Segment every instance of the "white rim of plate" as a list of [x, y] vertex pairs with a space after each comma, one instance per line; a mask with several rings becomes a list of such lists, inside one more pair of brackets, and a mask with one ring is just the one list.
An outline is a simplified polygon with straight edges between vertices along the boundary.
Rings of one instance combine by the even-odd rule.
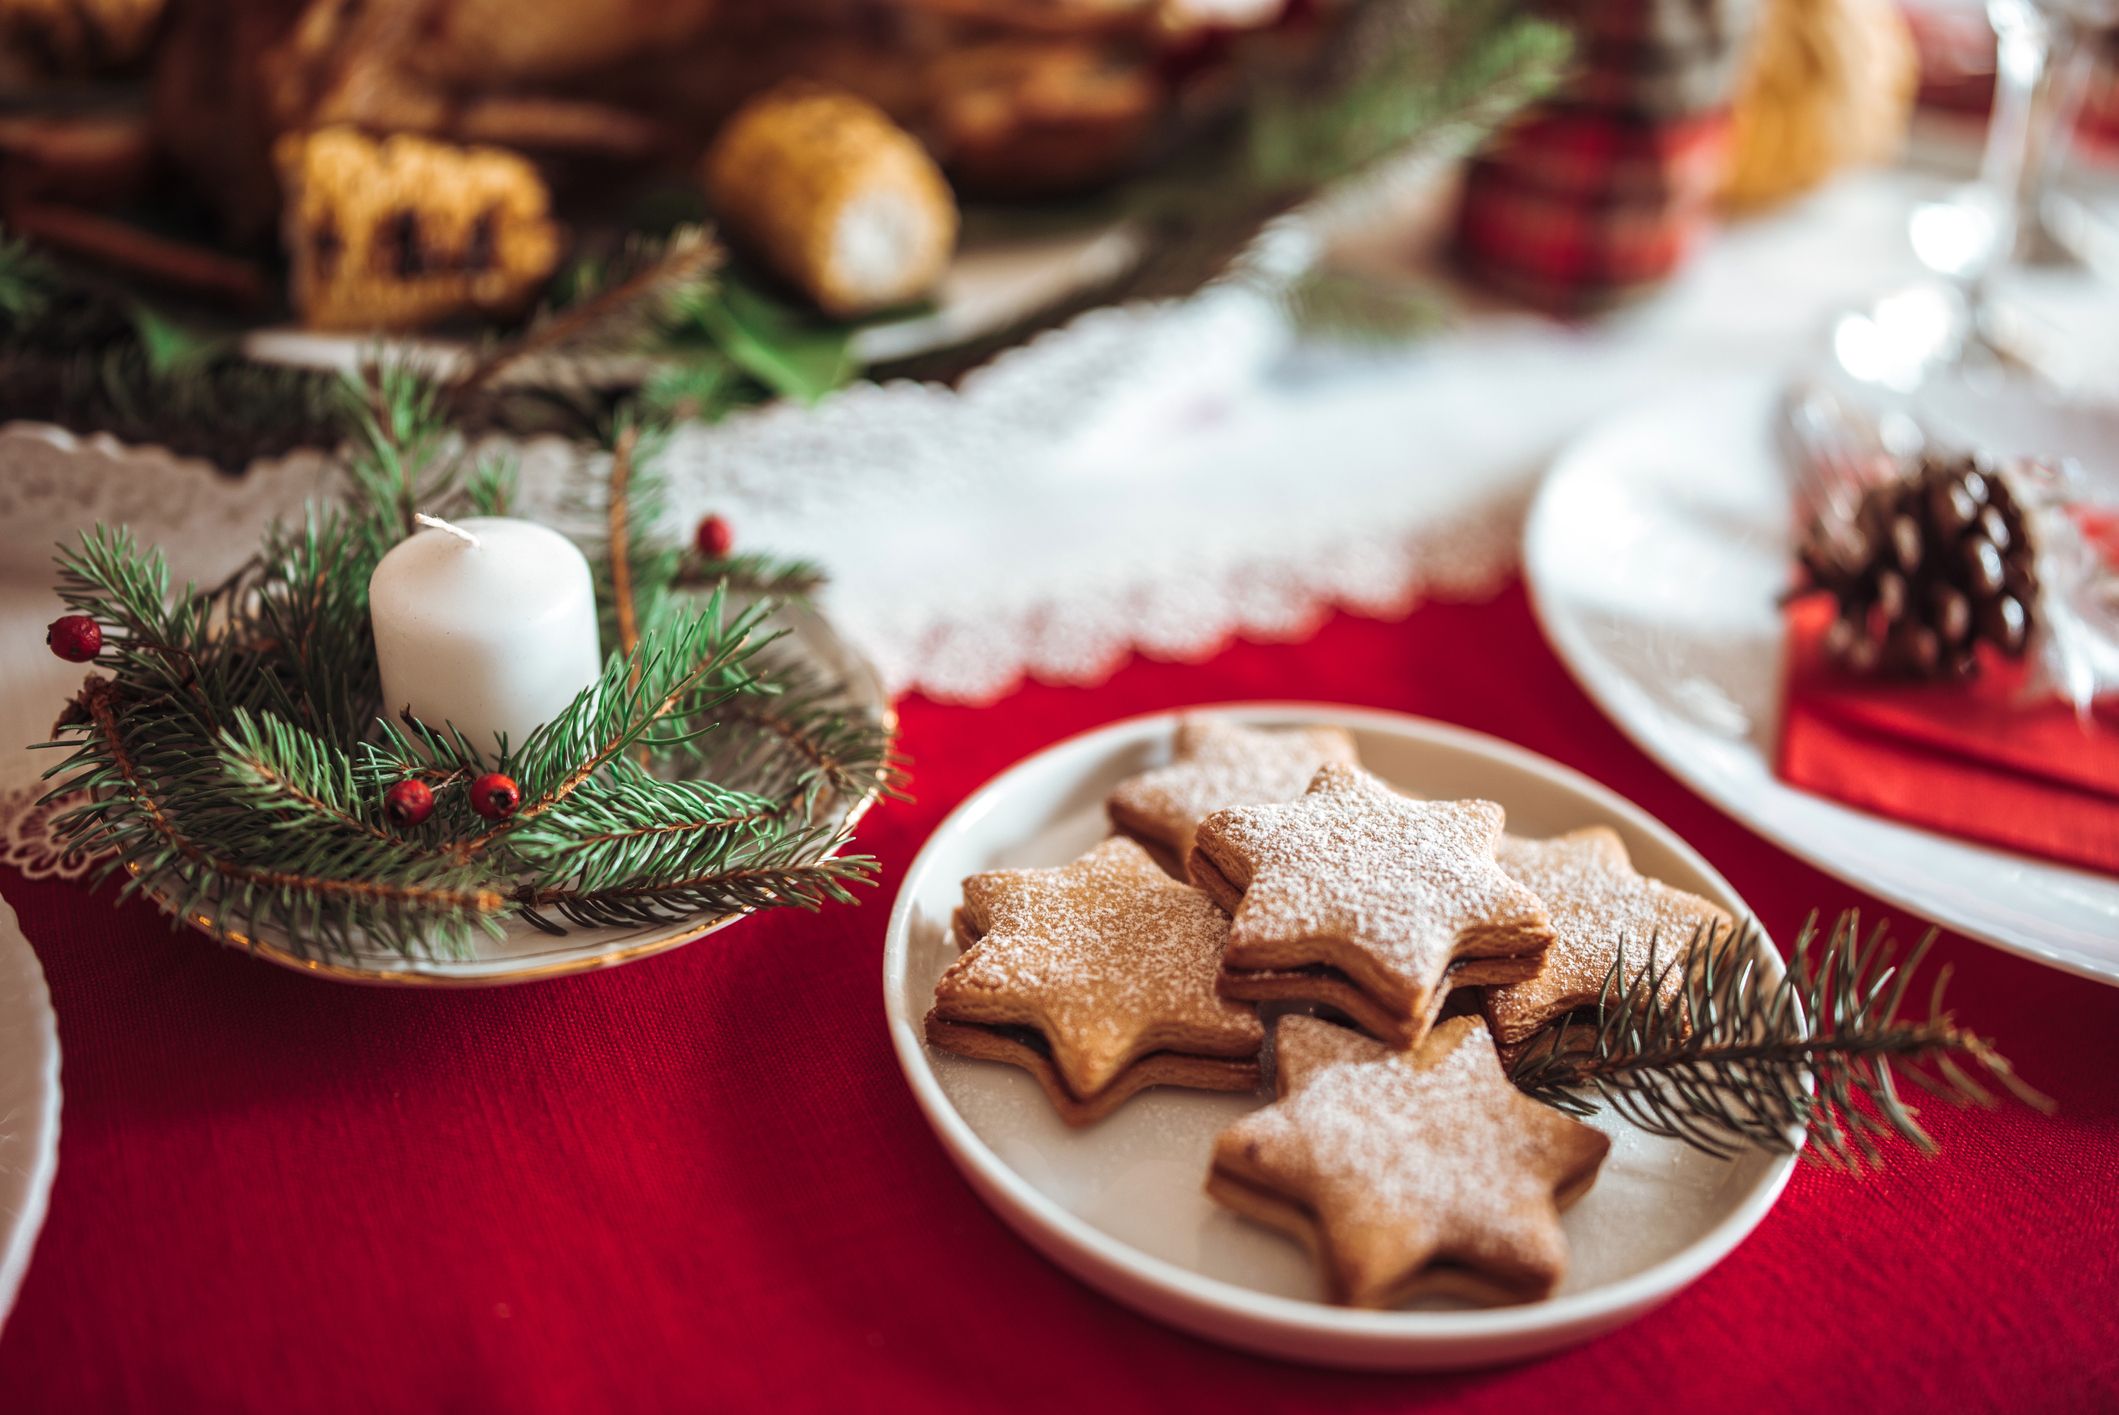
[[[1615, 792], [1570, 767], [1484, 733], [1390, 710], [1298, 701], [1261, 700], [1209, 704], [1140, 714], [1068, 736], [1008, 766], [965, 799], [938, 824], [904, 875], [887, 929], [883, 974], [887, 1020], [898, 1060], [918, 1104], [957, 1162], [972, 1165], [980, 1181], [1006, 1195], [1048, 1238], [1080, 1248], [1139, 1283], [1238, 1320], [1264, 1320], [1309, 1334], [1373, 1339], [1502, 1337], [1583, 1323], [1653, 1304], [1686, 1287], [1733, 1251], [1774, 1206], [1792, 1176], [1797, 1156], [1782, 1156], [1748, 1195], [1696, 1242], [1642, 1271], [1603, 1287], [1517, 1306], [1451, 1311], [1379, 1311], [1340, 1307], [1262, 1292], [1201, 1274], [1128, 1246], [1068, 1211], [1024, 1180], [989, 1148], [949, 1101], [930, 1064], [919, 1029], [902, 1004], [897, 981], [908, 958], [911, 902], [929, 862], [931, 842], [989, 810], [1019, 771], [1102, 738], [1127, 738], [1158, 722], [1173, 725], [1182, 713], [1206, 713], [1272, 721], [1302, 720], [1420, 735], [1450, 747], [1550, 778], [1582, 794], [1687, 860], [1741, 916], [1755, 917], [1732, 885], [1674, 831]], [[1779, 968], [1779, 953], [1761, 927], [1760, 943]]]
[[28, 1186], [22, 1209], [13, 1217], [0, 1250], [0, 1329], [12, 1310], [46, 1215], [58, 1164], [58, 1141], [62, 1116], [61, 1055], [55, 1017], [41, 963], [22, 930], [13, 907], [0, 898], [0, 952], [11, 953], [19, 949], [20, 957], [0, 964], [11, 971], [18, 968], [25, 987], [30, 1023], [42, 1033], [48, 1054], [47, 1091], [50, 1116], [38, 1148], [26, 1171]]

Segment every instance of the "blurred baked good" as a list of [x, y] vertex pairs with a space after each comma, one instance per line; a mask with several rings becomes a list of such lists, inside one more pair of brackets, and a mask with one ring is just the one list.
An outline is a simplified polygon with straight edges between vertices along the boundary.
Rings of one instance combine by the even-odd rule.
[[275, 209], [269, 156], [279, 135], [337, 125], [512, 147], [534, 156], [591, 155], [599, 171], [614, 162], [688, 168], [735, 109], [790, 78], [832, 83], [875, 102], [963, 183], [1015, 193], [1053, 193], [1108, 179], [1133, 162], [1173, 103], [1176, 85], [1161, 58], [1207, 24], [1221, 29], [1263, 26], [1278, 16], [1284, 0], [668, 0], [361, 0], [168, 0], [173, 12], [155, 56], [157, 133], [240, 238], [263, 229]]
[[535, 298], [557, 263], [560, 245], [545, 186], [528, 161], [496, 149], [453, 147], [405, 134], [378, 139], [342, 127], [282, 137], [275, 152], [286, 195], [282, 232], [291, 266], [291, 299], [306, 325], [343, 330], [414, 329], [457, 314], [502, 315], [520, 312]]
[[928, 69], [925, 131], [958, 179], [972, 189], [997, 194], [1043, 195], [1082, 189], [1106, 181], [1135, 159], [1161, 116], [1165, 93], [1154, 73], [1122, 54], [1090, 42], [1001, 40], [955, 48], [937, 56]]
[[1755, 208], [1788, 198], [1814, 187], [1844, 167], [1885, 161], [1898, 150], [1908, 127], [1918, 80], [1916, 58], [1907, 24], [1893, 0], [1767, 0], [1734, 105], [1731, 152], [1722, 198], [1732, 208]]
[[102, 70], [127, 64], [143, 52], [163, 11], [163, 0], [0, 0], [0, 52], [22, 59], [31, 69], [50, 73], [73, 74]]
[[754, 99], [726, 122], [703, 161], [703, 179], [716, 215], [729, 238], [795, 285], [829, 314], [851, 317], [909, 302], [928, 292], [948, 267], [958, 228], [958, 211], [948, 184], [926, 151], [873, 104], [848, 92], [796, 81]]

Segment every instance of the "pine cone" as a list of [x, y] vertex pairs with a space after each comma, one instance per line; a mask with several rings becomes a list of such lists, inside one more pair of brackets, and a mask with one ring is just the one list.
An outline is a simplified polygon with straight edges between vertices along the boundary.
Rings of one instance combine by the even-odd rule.
[[1969, 678], [1979, 671], [1978, 645], [1985, 643], [2010, 660], [2022, 657], [2036, 616], [2038, 587], [2032, 547], [2022, 506], [1997, 468], [1975, 455], [1931, 455], [1904, 477], [1866, 490], [1852, 518], [1818, 519], [1806, 537], [1799, 553], [1811, 590], [1831, 592], [1837, 603], [1838, 615], [1825, 640], [1837, 661], [1858, 672], [1917, 678]]

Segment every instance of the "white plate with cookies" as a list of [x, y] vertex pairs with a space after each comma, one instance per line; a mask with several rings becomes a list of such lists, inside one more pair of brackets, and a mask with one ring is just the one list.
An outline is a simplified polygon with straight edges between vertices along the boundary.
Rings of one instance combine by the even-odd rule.
[[[1400, 714], [1320, 704], [1233, 705], [1130, 719], [1056, 744], [1015, 765], [965, 801], [936, 830], [906, 875], [888, 928], [883, 987], [894, 1047], [919, 1105], [975, 1192], [1030, 1243], [1071, 1274], [1155, 1319], [1250, 1351], [1330, 1365], [1401, 1370], [1473, 1367], [1526, 1358], [1602, 1334], [1666, 1300], [1722, 1259], [1766, 1216], [1793, 1171], [1794, 1156], [1750, 1150], [1719, 1160], [1599, 1111], [1581, 1125], [1509, 1088], [1488, 1029], [1507, 1030], [1512, 1014], [1490, 998], [1529, 992], [1522, 931], [1543, 918], [1495, 868], [1494, 849], [1566, 834], [1562, 854], [1609, 854], [1637, 897], [1748, 918], [1732, 887], [1668, 828], [1583, 775], [1490, 737]], [[1312, 880], [1247, 844], [1308, 813], [1334, 816], [1336, 791], [1354, 814], [1297, 827], [1298, 838], [1339, 858], [1341, 890], [1383, 878], [1354, 837], [1401, 829], [1468, 859], [1434, 866], [1443, 906], [1459, 913], [1447, 982], [1394, 990], [1393, 967], [1257, 953], [1271, 931], [1215, 910], [1249, 891], [1267, 914], [1301, 914]], [[1435, 895], [1381, 895], [1342, 909], [1348, 939], [1380, 919], [1394, 938]], [[1155, 935], [1137, 956], [1160, 977], [1136, 988], [1110, 977], [1112, 920]], [[1387, 1223], [1394, 1203], [1459, 1211], [1412, 1240]], [[1239, 800], [1192, 831], [1202, 784], [1280, 803], [1262, 812]], [[1181, 884], [1174, 873], [1193, 848], [1210, 861], [1207, 892]], [[1355, 1016], [1416, 1043], [1404, 1052], [1346, 1024]], [[1257, 760], [1160, 774], [1247, 751], [1273, 741]], [[1036, 992], [1042, 1023], [1006, 1008]], [[1302, 978], [1330, 980], [1303, 1004]], [[1243, 979], [1217, 986], [1217, 965]]]

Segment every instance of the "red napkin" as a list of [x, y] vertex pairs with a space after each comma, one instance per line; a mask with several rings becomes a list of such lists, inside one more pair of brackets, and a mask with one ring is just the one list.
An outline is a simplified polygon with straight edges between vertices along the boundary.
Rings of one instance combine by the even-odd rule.
[[2022, 703], [2022, 670], [1989, 665], [1981, 678], [1962, 684], [1897, 684], [1855, 679], [1838, 672], [1821, 649], [1832, 614], [1830, 604], [1814, 601], [1794, 606], [1789, 615], [1790, 657], [1777, 772], [1789, 784], [1913, 825], [2119, 876], [2119, 714], [2101, 705], [2087, 723], [2061, 702]]

